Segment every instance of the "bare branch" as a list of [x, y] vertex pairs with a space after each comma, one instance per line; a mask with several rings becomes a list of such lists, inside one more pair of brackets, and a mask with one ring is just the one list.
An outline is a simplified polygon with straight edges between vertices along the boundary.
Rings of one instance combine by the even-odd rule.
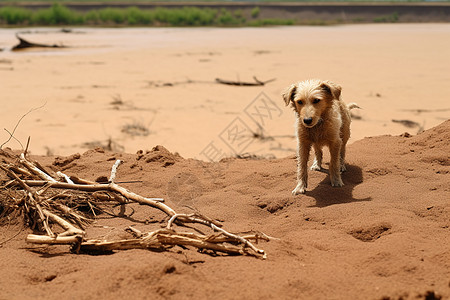
[[[45, 102], [42, 106], [35, 108], [30, 109], [29, 111], [22, 116], [16, 124], [11, 134], [7, 129], [5, 129], [10, 135], [10, 136], [7, 141], [0, 145], [0, 149], [11, 140], [14, 136], [14, 134], [20, 123], [27, 115], [34, 111], [38, 110], [42, 108], [46, 105], [47, 102]], [[22, 148], [24, 147], [21, 144]]]
[[221, 84], [239, 86], [263, 86], [268, 83], [273, 81], [277, 79], [274, 78], [266, 81], [262, 81], [258, 80], [254, 75], [253, 78], [256, 81], [254, 82], [250, 82], [234, 81], [226, 80], [218, 78], [216, 78], [216, 82]]
[[115, 180], [117, 169], [120, 165], [123, 162], [120, 160], [116, 160], [116, 161], [112, 168], [111, 173], [109, 180], [109, 182], [114, 182]]

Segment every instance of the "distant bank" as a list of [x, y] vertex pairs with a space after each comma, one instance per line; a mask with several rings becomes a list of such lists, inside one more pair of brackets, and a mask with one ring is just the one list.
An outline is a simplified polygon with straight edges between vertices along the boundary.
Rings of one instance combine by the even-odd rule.
[[[285, 24], [281, 22], [274, 22], [274, 24], [262, 22], [258, 23], [257, 20], [289, 20], [286, 25], [298, 24], [302, 25], [320, 25], [354, 23], [366, 23], [383, 22], [392, 23], [399, 22], [403, 23], [418, 22], [450, 22], [450, 2], [390, 3], [355, 3], [351, 2], [327, 3], [320, 2], [298, 3], [287, 2], [283, 3], [237, 2], [155, 2], [148, 3], [142, 2], [115, 2], [111, 3], [97, 2], [66, 2], [63, 6], [73, 11], [84, 13], [108, 9], [113, 10], [125, 10], [131, 7], [144, 11], [160, 9], [169, 10], [180, 10], [186, 7], [222, 13], [229, 12], [229, 16], [237, 18], [237, 22], [232, 22], [228, 25], [247, 25], [253, 23], [259, 25], [270, 25]], [[12, 6], [34, 11], [52, 8], [52, 2], [29, 2], [15, 3], [1, 2], [0, 7]], [[197, 25], [222, 25], [220, 24], [193, 24]]]

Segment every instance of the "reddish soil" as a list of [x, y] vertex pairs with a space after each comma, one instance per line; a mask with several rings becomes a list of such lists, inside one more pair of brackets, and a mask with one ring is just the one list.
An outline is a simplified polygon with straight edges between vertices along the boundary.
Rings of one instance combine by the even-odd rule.
[[[224, 228], [233, 232], [259, 230], [277, 239], [259, 244], [268, 254], [266, 261], [247, 256], [207, 255], [190, 248], [184, 249], [176, 247], [164, 252], [141, 250], [118, 251], [109, 255], [71, 255], [68, 246], [37, 246], [25, 243], [25, 237], [30, 231], [22, 226], [20, 219], [10, 220], [4, 214], [0, 231], [0, 299], [266, 299], [450, 299], [450, 120], [415, 136], [382, 136], [367, 138], [355, 142], [348, 147], [348, 171], [343, 174], [344, 188], [331, 188], [327, 174], [320, 172], [310, 172], [310, 187], [306, 194], [294, 197], [290, 192], [295, 186], [295, 160], [293, 156], [271, 160], [227, 159], [217, 163], [209, 163], [183, 158], [159, 146], [148, 152], [130, 154], [106, 152], [100, 149], [69, 157], [33, 156], [35, 160], [50, 168], [91, 180], [108, 175], [115, 158], [125, 161], [118, 169], [117, 181], [143, 180], [138, 183], [122, 184], [140, 195], [165, 198], [167, 204], [179, 211], [189, 211], [185, 206], [193, 206], [207, 216], [223, 220]], [[132, 223], [142, 231], [161, 226], [147, 221], [165, 219], [161, 212], [135, 205], [135, 213], [132, 220], [100, 215], [97, 223], [88, 230], [88, 236], [113, 240], [126, 235], [123, 229]], [[6, 160], [3, 152], [0, 159]]]

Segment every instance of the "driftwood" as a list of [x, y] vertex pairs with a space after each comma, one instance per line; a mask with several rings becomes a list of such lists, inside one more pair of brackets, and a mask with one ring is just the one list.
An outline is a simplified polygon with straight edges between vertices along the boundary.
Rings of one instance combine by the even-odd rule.
[[30, 42], [22, 38], [18, 35], [15, 36], [19, 39], [19, 44], [15, 45], [12, 49], [12, 51], [16, 51], [31, 48], [66, 48], [66, 46], [54, 44], [52, 45], [46, 44], [42, 44]]
[[424, 126], [414, 121], [408, 120], [397, 120], [393, 119], [392, 122], [401, 124], [402, 125], [408, 128], [417, 128], [417, 134], [418, 134], [424, 131]]
[[406, 127], [411, 128], [420, 127], [420, 124], [414, 121], [408, 120], [400, 120], [392, 119], [392, 122], [401, 124], [405, 126]]
[[149, 84], [152, 87], [170, 87], [178, 85], [190, 84], [205, 83], [212, 84], [210, 83], [215, 83], [228, 85], [239, 86], [263, 86], [268, 83], [276, 80], [275, 78], [265, 81], [261, 81], [254, 76], [253, 75], [253, 80], [254, 78], [255, 82], [251, 82], [233, 81], [216, 78], [214, 82], [210, 81], [202, 81], [187, 79], [186, 81], [172, 82], [158, 82], [150, 81]]
[[[76, 253], [85, 252], [99, 252], [132, 249], [143, 249], [164, 250], [177, 246], [187, 247], [191, 246], [201, 250], [226, 253], [230, 255], [250, 255], [262, 258], [266, 258], [266, 253], [254, 245], [252, 241], [264, 240], [268, 241], [270, 237], [261, 233], [253, 233], [242, 235], [231, 233], [222, 228], [222, 224], [197, 212], [190, 214], [180, 214], [164, 203], [162, 198], [147, 198], [131, 192], [114, 182], [121, 162], [118, 159], [112, 168], [108, 183], [98, 183], [57, 172], [52, 175], [38, 163], [30, 160], [23, 153], [15, 159], [17, 163], [1, 163], [0, 167], [11, 180], [2, 184], [2, 194], [0, 206], [21, 210], [30, 227], [44, 234], [29, 234], [26, 239], [28, 243], [57, 245], [61, 244], [72, 245], [72, 251]], [[134, 238], [121, 240], [109, 241], [102, 239], [87, 239], [84, 228], [94, 221], [96, 217], [88, 217], [76, 208], [82, 203], [89, 205], [93, 213], [97, 201], [105, 201], [120, 205], [121, 211], [117, 217], [123, 216], [125, 211], [125, 205], [133, 202], [159, 209], [169, 217], [167, 225], [154, 231], [144, 233], [131, 226], [125, 229], [133, 234]], [[175, 226], [193, 229], [186, 224], [197, 224], [208, 227], [211, 234], [205, 234], [198, 230], [194, 232], [179, 231]], [[69, 193], [75, 193], [70, 203], [80, 201], [73, 207], [69, 207], [66, 202], [59, 200]], [[56, 233], [53, 224], [58, 224], [64, 231]]]
[[225, 80], [218, 78], [216, 78], [216, 82], [222, 84], [228, 85], [243, 86], [263, 86], [268, 83], [273, 81], [276, 79], [271, 79], [266, 81], [262, 81], [258, 80], [254, 75], [253, 78], [255, 81], [256, 82], [251, 82], [233, 81]]

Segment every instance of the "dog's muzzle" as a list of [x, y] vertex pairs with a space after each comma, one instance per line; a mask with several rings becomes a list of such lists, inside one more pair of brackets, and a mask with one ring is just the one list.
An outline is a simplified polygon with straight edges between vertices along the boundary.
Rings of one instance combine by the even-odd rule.
[[311, 125], [313, 120], [312, 118], [304, 118], [303, 120], [304, 124], [309, 125]]

